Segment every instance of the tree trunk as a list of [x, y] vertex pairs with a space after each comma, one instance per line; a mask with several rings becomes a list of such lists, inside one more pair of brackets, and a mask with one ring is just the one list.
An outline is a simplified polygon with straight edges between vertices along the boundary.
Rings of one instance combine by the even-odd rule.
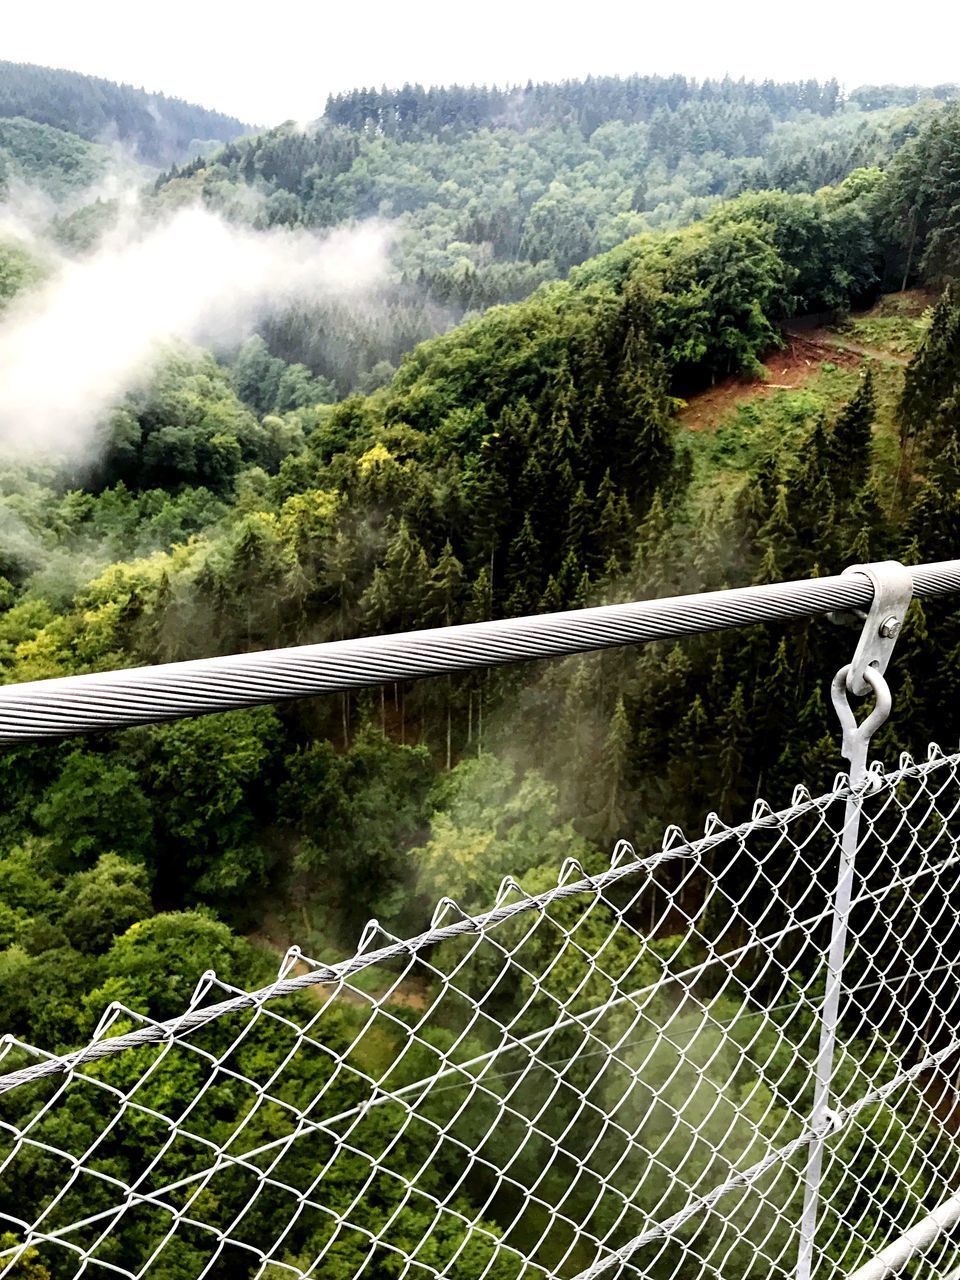
[[916, 213], [914, 213], [911, 225], [911, 232], [906, 266], [902, 283], [901, 291], [905, 291], [908, 287], [908, 283], [912, 267], [917, 235], [917, 222]]

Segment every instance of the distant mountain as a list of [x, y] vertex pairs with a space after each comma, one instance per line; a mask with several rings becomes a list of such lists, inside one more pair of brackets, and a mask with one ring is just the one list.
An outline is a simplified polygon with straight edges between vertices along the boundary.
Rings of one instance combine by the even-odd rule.
[[166, 166], [208, 150], [210, 142], [224, 143], [252, 130], [250, 126], [235, 118], [161, 94], [74, 72], [0, 60], [0, 118], [22, 118], [69, 132], [89, 141], [106, 142], [117, 140], [131, 146], [142, 163]]

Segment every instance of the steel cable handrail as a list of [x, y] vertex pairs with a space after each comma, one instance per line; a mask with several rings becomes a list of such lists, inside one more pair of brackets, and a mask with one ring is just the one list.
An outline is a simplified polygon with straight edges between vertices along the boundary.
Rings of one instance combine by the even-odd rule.
[[[706, 633], [762, 622], [793, 620], [831, 612], [868, 608], [874, 596], [869, 578], [850, 571], [842, 575], [635, 602], [586, 609], [271, 650], [0, 686], [0, 743], [23, 742], [157, 722], [388, 683]], [[928, 598], [960, 590], [960, 559], [911, 567], [914, 597]]]

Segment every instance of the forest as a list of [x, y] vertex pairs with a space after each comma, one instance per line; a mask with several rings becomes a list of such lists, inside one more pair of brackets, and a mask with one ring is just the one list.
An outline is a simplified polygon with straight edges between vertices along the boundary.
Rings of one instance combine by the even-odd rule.
[[[392, 282], [373, 318], [305, 310], [276, 318], [231, 350], [170, 348], [148, 382], [119, 399], [103, 424], [97, 454], [82, 463], [5, 459], [0, 475], [0, 675], [8, 682], [826, 574], [853, 562], [895, 557], [910, 563], [953, 557], [960, 535], [960, 112], [952, 89], [863, 88], [844, 99], [836, 86], [633, 79], [504, 90], [365, 92], [333, 98], [315, 132], [282, 127], [154, 176], [143, 200], [154, 218], [193, 200], [264, 233], [275, 225], [322, 227], [375, 216], [399, 221]], [[84, 1042], [111, 1001], [158, 1019], [180, 1012], [206, 968], [239, 987], [266, 981], [290, 940], [322, 960], [348, 955], [370, 916], [400, 935], [420, 929], [437, 899], [452, 892], [463, 911], [483, 910], [507, 874], [534, 888], [554, 881], [565, 857], [599, 869], [620, 837], [651, 853], [671, 823], [693, 835], [712, 809], [726, 822], [744, 818], [757, 795], [782, 805], [798, 783], [824, 791], [841, 765], [827, 682], [851, 652], [851, 633], [817, 620], [387, 688], [6, 751], [0, 757], [0, 1028], [54, 1053]], [[960, 627], [949, 603], [914, 604], [894, 665], [896, 713], [874, 744], [882, 759], [956, 740]], [[43, 134], [0, 121], [0, 144], [52, 171], [87, 162], [56, 135], [57, 80]], [[46, 272], [42, 253], [12, 238], [0, 243], [0, 309], [27, 298]], [[13, 1239], [22, 1206], [55, 1176], [54, 1162], [37, 1153], [0, 1181]], [[833, 335], [793, 387], [771, 387], [805, 316]], [[114, 213], [104, 203], [63, 214], [55, 233], [82, 256]], [[332, 1257], [325, 1275], [385, 1277], [396, 1264], [354, 1245]], [[479, 1247], [460, 1256], [458, 1276], [510, 1280], [523, 1270]], [[285, 1262], [315, 1256], [325, 1228], [307, 1218], [286, 1244]], [[165, 1256], [164, 1276], [197, 1275], [198, 1255], [179, 1237]], [[56, 1280], [58, 1256], [39, 1252], [19, 1264], [18, 1280]], [[80, 1107], [48, 1118], [52, 1138], [71, 1125], [78, 1144], [95, 1120]], [[122, 1267], [148, 1246], [135, 1225], [110, 1243]], [[436, 1273], [462, 1240], [454, 1228], [436, 1240]], [[306, 1063], [296, 1085], [309, 1097], [328, 1066]], [[364, 1173], [346, 1163], [337, 1193], [351, 1200]], [[132, 1134], [109, 1157], [122, 1169], [137, 1159]], [[23, 81], [18, 114], [42, 83]], [[175, 1096], [182, 1083], [170, 1072], [157, 1086]], [[782, 1084], [789, 1102], [807, 1086], [794, 1078]], [[241, 1255], [223, 1273], [253, 1274]], [[269, 1062], [282, 1043], [252, 1047]], [[336, 1034], [351, 1039], [348, 1008]]]
[[[386, 221], [394, 233], [391, 274], [374, 306], [300, 306], [262, 329], [272, 353], [334, 382], [338, 396], [372, 390], [388, 381], [405, 353], [419, 342], [496, 304], [522, 300], [543, 282], [564, 278], [569, 268], [644, 231], [678, 228], [706, 215], [719, 201], [759, 188], [806, 194], [841, 181], [856, 168], [884, 166], [955, 89], [948, 86], [922, 94], [880, 93], [841, 100], [836, 84], [772, 86], [729, 81], [698, 85], [679, 77], [533, 87], [507, 96], [475, 90], [405, 90], [393, 100], [369, 93], [330, 102], [315, 127], [290, 124], [229, 144], [219, 153], [170, 168], [156, 179], [153, 200], [161, 212], [197, 200], [235, 223], [260, 227], [324, 229], [358, 219]], [[87, 242], [110, 225], [111, 208], [104, 206], [64, 220], [62, 235]]]
[[233, 117], [173, 98], [71, 71], [0, 60], [0, 118], [34, 122], [95, 143], [119, 143], [128, 147], [143, 164], [160, 166], [194, 156], [209, 143], [226, 143], [251, 129]]

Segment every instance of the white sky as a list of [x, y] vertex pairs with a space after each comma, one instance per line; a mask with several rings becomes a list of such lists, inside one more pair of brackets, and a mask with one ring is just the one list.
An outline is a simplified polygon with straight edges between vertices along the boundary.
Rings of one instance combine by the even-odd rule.
[[162, 91], [263, 124], [312, 119], [322, 112], [327, 93], [366, 84], [516, 82], [632, 72], [783, 79], [836, 77], [848, 87], [867, 82], [929, 83], [960, 80], [960, 3], [949, 0], [800, 0], [800, 4], [757, 0], [515, 0], [354, 0], [288, 0], [268, 6], [237, 0], [46, 0], [30, 4], [5, 0], [0, 58], [69, 68]]

